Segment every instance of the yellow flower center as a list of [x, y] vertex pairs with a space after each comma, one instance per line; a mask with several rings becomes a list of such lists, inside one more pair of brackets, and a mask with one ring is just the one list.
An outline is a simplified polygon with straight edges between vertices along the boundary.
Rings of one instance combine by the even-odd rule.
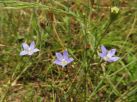
[[68, 64], [66, 63], [68, 62], [64, 59], [63, 58], [61, 64], [64, 65]]
[[112, 57], [107, 54], [104, 58], [105, 61], [107, 61]]
[[28, 52], [28, 53], [30, 56], [33, 52], [30, 47], [27, 52]]

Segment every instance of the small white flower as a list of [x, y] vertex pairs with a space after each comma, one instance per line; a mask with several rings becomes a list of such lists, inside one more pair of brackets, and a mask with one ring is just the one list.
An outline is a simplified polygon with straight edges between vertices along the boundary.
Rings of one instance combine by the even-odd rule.
[[22, 46], [24, 50], [20, 52], [20, 56], [29, 55], [30, 56], [34, 54], [34, 53], [39, 51], [39, 49], [35, 48], [35, 42], [33, 40], [30, 45], [30, 47], [28, 44], [24, 43], [23, 42]]
[[54, 61], [54, 65], [55, 64], [62, 66], [63, 68], [68, 64], [72, 62], [73, 62], [74, 59], [73, 58], [69, 58], [68, 55], [68, 53], [66, 49], [63, 53], [63, 54], [57, 52], [56, 55], [57, 59]]

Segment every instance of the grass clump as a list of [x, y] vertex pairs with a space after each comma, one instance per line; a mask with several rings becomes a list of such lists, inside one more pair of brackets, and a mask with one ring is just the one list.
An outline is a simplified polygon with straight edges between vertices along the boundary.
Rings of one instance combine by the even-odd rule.
[[[35, 1], [23, 0], [1, 0], [0, 3], [0, 70], [0, 102], [71, 102], [136, 102], [137, 98], [137, 85], [136, 87], [137, 79], [137, 45], [136, 47], [137, 41], [137, 12], [136, 1], [124, 0], [109, 1], [109, 0], [104, 1], [100, 0], [78, 0], [74, 1], [68, 0], [39, 0]], [[68, 52], [68, 56], [75, 60], [69, 64], [67, 60], [67, 65], [63, 68], [60, 66], [53, 63], [57, 57], [56, 52], [64, 52], [66, 49]], [[22, 43], [30, 44], [34, 40], [39, 51], [31, 56], [21, 56], [19, 55], [22, 50]], [[108, 50], [115, 49], [117, 50], [116, 56], [120, 59], [112, 62], [108, 61], [110, 56], [107, 56], [100, 58], [101, 48], [100, 48], [103, 44]]]

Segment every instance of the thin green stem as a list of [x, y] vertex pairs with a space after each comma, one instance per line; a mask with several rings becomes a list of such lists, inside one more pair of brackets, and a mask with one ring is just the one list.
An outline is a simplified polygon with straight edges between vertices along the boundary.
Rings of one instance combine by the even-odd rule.
[[[97, 49], [101, 42], [103, 38], [107, 35], [106, 32], [107, 32], [109, 28], [112, 23], [112, 21], [109, 21], [108, 25], [107, 25], [105, 30], [104, 31], [101, 35], [101, 38], [98, 40], [96, 46], [95, 44], [95, 49], [92, 55], [93, 58], [94, 54], [96, 54]], [[96, 38], [96, 40], [97, 40], [97, 39]]]
[[[84, 71], [85, 75], [84, 76], [85, 86], [85, 90], [84, 101], [87, 102], [87, 94], [88, 90], [87, 83], [87, 77], [88, 63], [87, 54], [87, 50], [84, 51], [83, 60], [83, 66], [84, 64], [83, 68], [84, 66]], [[86, 46], [88, 42], [88, 38], [87, 27], [87, 23], [86, 19], [85, 14], [83, 15], [84, 19], [84, 26], [83, 30], [84, 38], [85, 38], [83, 43], [84, 45], [85, 50], [86, 48]]]
[[30, 66], [32, 64], [30, 64], [24, 68], [21, 72], [15, 79], [12, 83], [12, 85], [15, 85], [17, 81], [22, 75], [23, 74], [25, 73]]

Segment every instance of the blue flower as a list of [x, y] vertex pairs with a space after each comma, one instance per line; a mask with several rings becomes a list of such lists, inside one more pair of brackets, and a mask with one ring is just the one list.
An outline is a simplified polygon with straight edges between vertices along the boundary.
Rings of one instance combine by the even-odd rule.
[[23, 43], [22, 46], [24, 50], [20, 52], [20, 56], [29, 55], [30, 56], [34, 54], [36, 52], [41, 51], [39, 49], [35, 48], [35, 42], [33, 40], [30, 45], [31, 46], [27, 45], [29, 44]]
[[58, 58], [54, 61], [54, 64], [60, 65], [60, 66], [64, 67], [68, 64], [72, 62], [74, 59], [73, 58], [69, 58], [68, 55], [68, 53], [66, 49], [63, 53], [64, 54], [58, 53], [56, 53], [56, 57]]
[[115, 56], [116, 50], [117, 49], [112, 49], [108, 51], [105, 47], [105, 46], [102, 45], [101, 47], [102, 53], [99, 54], [99, 56], [103, 59], [108, 62], [114, 62], [118, 60], [120, 58]]

